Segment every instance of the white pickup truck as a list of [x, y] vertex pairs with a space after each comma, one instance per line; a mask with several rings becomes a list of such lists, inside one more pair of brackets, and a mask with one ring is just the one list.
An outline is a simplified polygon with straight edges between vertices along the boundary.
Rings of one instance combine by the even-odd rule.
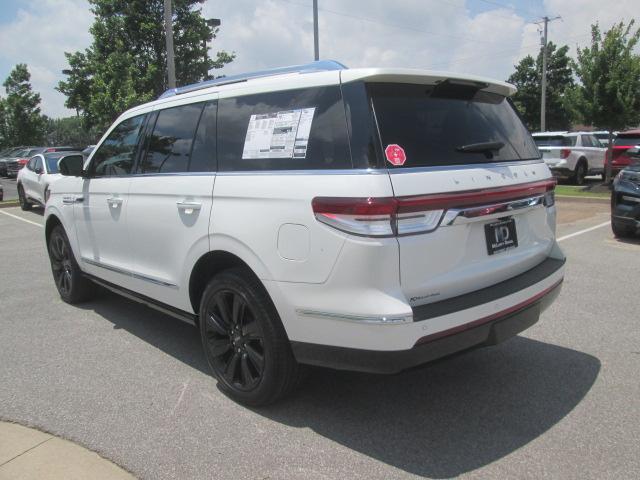
[[545, 162], [556, 177], [568, 179], [579, 185], [583, 184], [586, 175], [604, 175], [604, 169], [606, 153], [606, 148], [594, 134], [587, 132], [552, 132], [534, 133], [533, 138], [540, 151]]

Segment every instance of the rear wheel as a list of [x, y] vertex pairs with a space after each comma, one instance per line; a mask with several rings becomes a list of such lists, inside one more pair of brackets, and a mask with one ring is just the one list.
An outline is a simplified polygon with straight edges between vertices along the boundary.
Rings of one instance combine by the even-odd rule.
[[581, 159], [576, 166], [574, 174], [573, 180], [576, 185], [584, 185], [585, 181], [585, 177], [587, 173], [587, 166], [585, 160]]
[[90, 299], [94, 293], [94, 284], [83, 275], [75, 259], [65, 232], [62, 226], [58, 225], [52, 231], [49, 239], [48, 248], [53, 277], [58, 291], [63, 301], [73, 304], [82, 302]]
[[628, 238], [634, 236], [634, 230], [629, 226], [616, 221], [612, 218], [611, 224], [614, 235], [619, 238]]
[[19, 203], [22, 210], [25, 211], [31, 210], [33, 205], [28, 201], [23, 188], [22, 185], [18, 185], [17, 189], [18, 193]]
[[300, 373], [300, 368], [293, 356], [288, 339], [276, 310], [259, 280], [246, 270], [233, 268], [216, 275], [208, 284], [201, 299], [199, 319], [202, 342], [207, 360], [223, 391], [234, 400], [248, 405], [257, 406], [273, 403], [287, 394], [296, 386]]

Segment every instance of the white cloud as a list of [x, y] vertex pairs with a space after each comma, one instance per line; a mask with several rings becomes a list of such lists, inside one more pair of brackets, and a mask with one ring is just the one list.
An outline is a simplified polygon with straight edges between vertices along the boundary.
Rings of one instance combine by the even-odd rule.
[[[517, 61], [527, 54], [534, 54], [540, 49], [538, 27], [530, 22], [533, 15], [525, 9], [493, 8], [489, 4], [482, 13], [472, 14], [465, 0], [320, 0], [320, 57], [339, 60], [349, 66], [402, 66], [472, 73], [503, 79], [508, 77]], [[218, 73], [232, 74], [252, 70], [307, 62], [313, 59], [311, 0], [207, 0], [203, 6], [204, 16], [223, 19], [220, 35], [211, 46], [212, 53], [220, 49], [237, 52], [238, 59]], [[93, 19], [87, 0], [27, 0], [13, 21], [0, 27], [0, 58], [5, 62], [29, 64], [34, 87], [43, 97], [43, 111], [52, 117], [74, 113], [64, 108], [64, 97], [54, 90], [66, 63], [63, 52], [87, 48], [91, 40], [88, 29]], [[550, 15], [562, 15], [563, 20], [550, 24], [549, 36], [556, 44], [585, 45], [589, 40], [589, 25], [598, 20], [604, 30], [621, 19], [628, 19], [638, 0], [620, 0], [603, 4], [602, 0], [544, 0], [545, 11]]]
[[92, 42], [88, 30], [93, 18], [87, 0], [28, 0], [18, 12], [14, 21], [0, 27], [0, 57], [11, 64], [26, 63], [32, 76], [32, 87], [42, 96], [42, 112], [53, 117], [70, 115], [74, 112], [64, 107], [65, 97], [54, 89], [58, 82], [64, 78], [60, 71], [67, 66], [64, 51], [70, 52], [87, 47]]

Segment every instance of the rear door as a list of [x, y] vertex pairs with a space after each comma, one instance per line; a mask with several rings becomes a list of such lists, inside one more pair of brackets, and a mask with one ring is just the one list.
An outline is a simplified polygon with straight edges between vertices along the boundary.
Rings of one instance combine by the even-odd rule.
[[155, 112], [150, 122], [144, 150], [130, 184], [128, 212], [133, 275], [133, 290], [184, 310], [190, 310], [191, 306], [185, 303], [188, 299], [188, 279], [191, 267], [199, 257], [209, 250], [208, 232], [216, 170], [216, 123], [217, 101], [210, 101], [169, 107]]
[[[554, 241], [553, 222], [542, 198], [553, 185], [549, 169], [540, 159], [536, 147], [508, 99], [499, 95], [481, 91], [477, 87], [442, 83], [438, 86], [399, 84], [371, 84], [369, 90], [375, 110], [383, 149], [395, 196], [407, 199], [408, 211], [399, 213], [398, 233], [402, 290], [413, 305], [429, 303], [483, 288], [515, 276], [535, 266], [548, 256]], [[416, 234], [413, 226], [429, 224], [432, 231]]]

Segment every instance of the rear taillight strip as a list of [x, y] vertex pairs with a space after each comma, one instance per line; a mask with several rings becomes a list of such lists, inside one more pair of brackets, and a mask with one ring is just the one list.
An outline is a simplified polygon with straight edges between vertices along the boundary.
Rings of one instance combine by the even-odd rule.
[[556, 183], [555, 178], [510, 186], [459, 192], [400, 197], [317, 197], [312, 200], [312, 208], [317, 219], [321, 222], [343, 231], [357, 235], [381, 237], [425, 233], [435, 230], [447, 210], [491, 205], [501, 202], [515, 201], [543, 195], [553, 192]]

